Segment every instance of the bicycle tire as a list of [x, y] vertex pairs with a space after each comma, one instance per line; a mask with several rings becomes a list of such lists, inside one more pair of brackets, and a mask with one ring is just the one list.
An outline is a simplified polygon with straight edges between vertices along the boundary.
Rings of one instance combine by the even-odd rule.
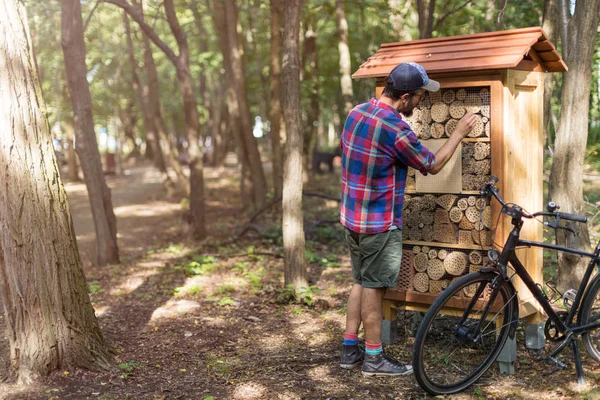
[[[515, 289], [506, 282], [500, 282], [492, 308], [487, 315], [493, 320], [477, 324], [477, 318], [466, 318], [467, 324], [461, 324], [461, 331], [457, 330], [458, 324], [472, 300], [462, 296], [465, 288], [483, 284], [482, 292], [467, 315], [481, 318], [482, 312], [489, 302], [492, 290], [490, 286], [498, 275], [493, 272], [475, 272], [464, 276], [457, 280], [441, 293], [428, 310], [417, 331], [413, 353], [413, 366], [416, 380], [423, 389], [433, 395], [447, 395], [462, 391], [469, 387], [485, 373], [496, 359], [508, 337], [512, 323], [517, 319], [518, 314]], [[477, 337], [479, 341], [466, 337], [469, 333]], [[455, 315], [449, 315], [447, 310], [453, 310]], [[446, 342], [448, 347], [444, 348]]]
[[[600, 275], [597, 275], [592, 281], [585, 293], [581, 309], [578, 316], [579, 325], [582, 326], [591, 323], [596, 322], [600, 317]], [[600, 362], [600, 329], [594, 329], [596, 330], [584, 332], [582, 335], [582, 339], [585, 347], [589, 355], [598, 362]]]

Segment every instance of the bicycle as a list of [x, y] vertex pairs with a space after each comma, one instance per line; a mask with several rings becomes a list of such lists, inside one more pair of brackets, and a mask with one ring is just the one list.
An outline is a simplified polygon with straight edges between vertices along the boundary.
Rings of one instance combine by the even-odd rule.
[[[586, 223], [587, 216], [557, 212], [558, 206], [552, 202], [548, 203], [547, 210], [530, 214], [515, 204], [507, 204], [499, 194], [496, 186], [497, 178], [493, 177], [481, 191], [481, 196], [494, 197], [502, 206], [501, 213], [511, 217], [513, 227], [501, 251], [494, 249], [488, 251], [489, 262], [482, 269], [459, 278], [445, 289], [433, 303], [425, 315], [416, 333], [412, 360], [416, 380], [423, 389], [434, 395], [446, 395], [463, 391], [474, 383], [487, 371], [498, 356], [508, 338], [514, 338], [519, 316], [517, 293], [511, 279], [515, 275], [519, 276], [548, 316], [545, 332], [546, 338], [560, 343], [550, 356], [550, 360], [559, 368], [566, 368], [565, 364], [556, 358], [569, 344], [572, 349], [579, 384], [585, 383], [577, 337], [581, 336], [586, 349], [592, 358], [600, 363], [600, 331], [593, 331], [600, 327], [600, 273], [590, 280], [595, 266], [600, 266], [600, 241], [592, 253], [561, 246], [521, 239], [520, 232], [525, 219], [548, 217], [552, 220], [543, 223], [555, 229], [573, 230], [558, 224], [562, 220]], [[517, 247], [538, 247], [566, 252], [587, 257], [591, 259], [577, 292], [570, 291], [569, 302], [570, 306], [566, 312], [554, 310], [549, 298], [533, 280], [515, 253]], [[460, 297], [460, 293], [470, 293], [467, 297]]]

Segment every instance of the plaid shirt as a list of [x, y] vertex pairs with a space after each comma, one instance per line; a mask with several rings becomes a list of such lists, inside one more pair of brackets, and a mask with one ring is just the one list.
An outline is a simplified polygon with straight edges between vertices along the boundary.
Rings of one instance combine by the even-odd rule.
[[356, 106], [350, 113], [346, 121], [341, 139], [342, 155], [342, 180], [340, 222], [353, 232], [371, 234], [383, 232], [395, 226], [402, 228], [402, 211], [406, 181], [409, 166], [425, 174], [431, 169], [435, 161], [435, 155], [421, 144], [414, 133], [396, 109], [374, 98], [369, 102]]

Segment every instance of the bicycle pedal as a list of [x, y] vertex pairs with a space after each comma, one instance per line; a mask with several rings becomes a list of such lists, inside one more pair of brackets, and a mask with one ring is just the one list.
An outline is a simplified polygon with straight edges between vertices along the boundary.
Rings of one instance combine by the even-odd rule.
[[566, 369], [568, 368], [567, 365], [558, 359], [554, 357], [549, 357], [549, 360], [553, 362], [557, 367], [557, 368], [562, 369]]

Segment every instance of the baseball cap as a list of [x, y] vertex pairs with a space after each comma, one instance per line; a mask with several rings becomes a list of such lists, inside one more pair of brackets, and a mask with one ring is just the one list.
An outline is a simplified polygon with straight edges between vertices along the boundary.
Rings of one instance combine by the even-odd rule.
[[393, 82], [393, 90], [412, 91], [422, 88], [428, 91], [435, 92], [440, 89], [440, 83], [429, 78], [423, 66], [413, 62], [403, 63], [398, 65], [390, 72], [389, 76]]

